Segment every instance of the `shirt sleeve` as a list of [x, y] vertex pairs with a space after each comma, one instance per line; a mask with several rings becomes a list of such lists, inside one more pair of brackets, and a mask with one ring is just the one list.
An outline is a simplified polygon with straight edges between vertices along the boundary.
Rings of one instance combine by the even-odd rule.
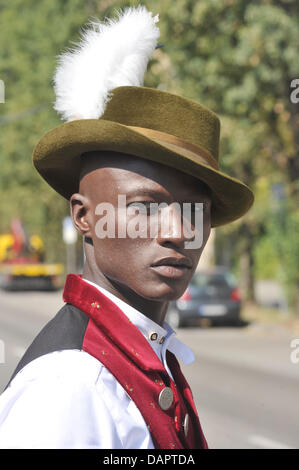
[[86, 362], [78, 360], [71, 362], [76, 366], [74, 370], [62, 361], [39, 358], [28, 365], [15, 377], [10, 386], [0, 397], [0, 448], [56, 448], [123, 448], [110, 412], [105, 402], [101, 397], [96, 386], [97, 378], [101, 371], [101, 364], [92, 360], [90, 371], [86, 366]]

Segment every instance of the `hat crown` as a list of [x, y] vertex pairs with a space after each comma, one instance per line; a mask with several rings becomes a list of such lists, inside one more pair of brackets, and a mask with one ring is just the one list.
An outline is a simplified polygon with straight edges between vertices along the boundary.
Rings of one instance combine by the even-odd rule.
[[219, 148], [220, 124], [219, 118], [211, 111], [207, 108], [197, 103], [174, 94], [167, 92], [145, 87], [124, 86], [113, 89], [110, 101], [108, 102], [104, 113], [100, 119], [117, 122], [127, 126], [136, 126], [166, 133], [184, 140], [203, 149], [211, 154], [218, 162]]

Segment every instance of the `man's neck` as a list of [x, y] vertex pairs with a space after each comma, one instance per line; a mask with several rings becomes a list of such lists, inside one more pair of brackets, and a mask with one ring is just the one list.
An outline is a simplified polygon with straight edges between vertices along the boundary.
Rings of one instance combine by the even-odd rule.
[[168, 306], [168, 302], [162, 302], [152, 301], [139, 296], [133, 291], [122, 285], [110, 280], [101, 272], [94, 269], [90, 269], [89, 265], [85, 263], [82, 274], [83, 278], [92, 282], [105, 289], [109, 292], [128, 304], [161, 326], [163, 325]]

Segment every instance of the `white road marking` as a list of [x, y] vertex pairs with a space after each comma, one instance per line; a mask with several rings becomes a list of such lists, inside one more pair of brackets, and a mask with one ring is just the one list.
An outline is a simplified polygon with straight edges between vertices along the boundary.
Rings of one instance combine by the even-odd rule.
[[275, 441], [266, 437], [258, 435], [250, 435], [248, 439], [249, 443], [250, 443], [259, 447], [265, 448], [268, 449], [295, 449], [292, 447], [277, 441]]

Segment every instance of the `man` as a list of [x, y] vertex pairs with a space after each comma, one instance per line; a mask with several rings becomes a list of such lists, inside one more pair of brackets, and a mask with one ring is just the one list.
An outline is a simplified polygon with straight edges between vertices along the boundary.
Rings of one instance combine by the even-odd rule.
[[[252, 192], [244, 184], [220, 172], [218, 166], [219, 120], [212, 112], [198, 104], [169, 93], [117, 81], [112, 79], [104, 97], [96, 100], [105, 107], [94, 117], [92, 99], [86, 113], [87, 98], [74, 107], [77, 83], [65, 87], [65, 80], [78, 76], [72, 69], [75, 59], [68, 56], [56, 76], [57, 109], [67, 117], [69, 122], [51, 131], [42, 138], [35, 149], [33, 157], [36, 168], [51, 186], [69, 200], [74, 225], [83, 236], [86, 259], [82, 275], [68, 275], [63, 296], [66, 304], [36, 338], [22, 359], [0, 400], [0, 447], [105, 448], [181, 449], [186, 448], [207, 448], [189, 386], [182, 374], [176, 357], [187, 363], [193, 360], [192, 352], [175, 337], [175, 333], [164, 321], [169, 301], [179, 298], [185, 290], [196, 268], [212, 227], [232, 221], [244, 214], [253, 202]], [[127, 27], [130, 32], [137, 21], [142, 37], [149, 39], [151, 31], [154, 38], [149, 49], [155, 49], [157, 37], [156, 20], [143, 8], [131, 9], [110, 28]], [[135, 31], [134, 65], [140, 38]], [[100, 26], [101, 42], [106, 32], [111, 43], [111, 32]]]

